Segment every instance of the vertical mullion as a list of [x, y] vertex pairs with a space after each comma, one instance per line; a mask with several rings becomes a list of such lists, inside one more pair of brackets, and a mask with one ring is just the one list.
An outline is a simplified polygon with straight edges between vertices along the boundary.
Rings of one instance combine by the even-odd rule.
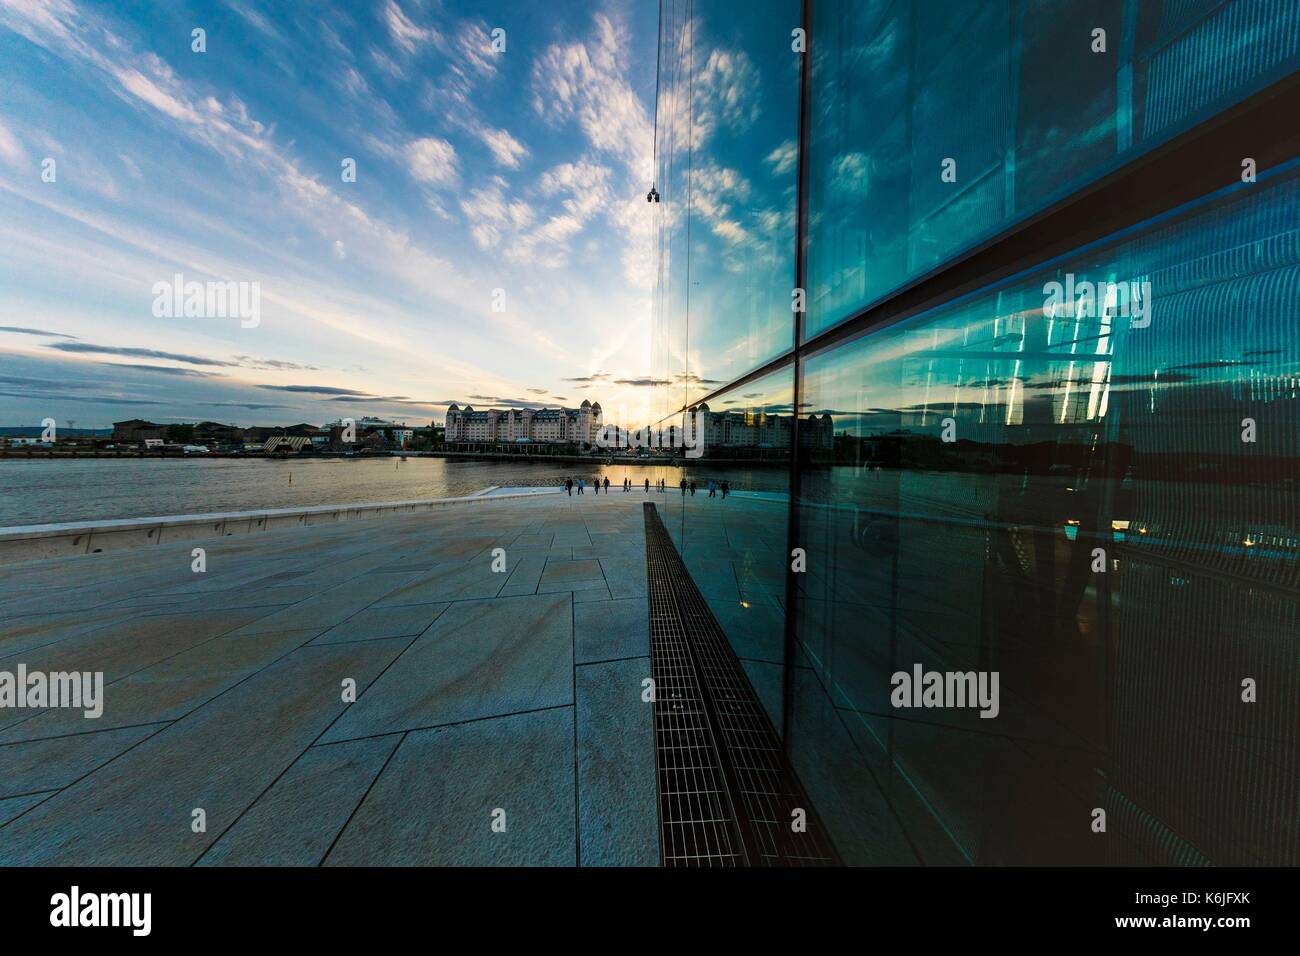
[[794, 664], [796, 653], [797, 580], [790, 559], [799, 539], [800, 463], [801, 446], [799, 425], [802, 406], [802, 343], [804, 336], [804, 316], [810, 303], [807, 285], [808, 163], [807, 159], [812, 41], [811, 24], [813, 0], [802, 0], [802, 22], [805, 44], [800, 66], [796, 236], [796, 288], [803, 290], [803, 311], [793, 311], [793, 345], [794, 349], [790, 441], [790, 461], [787, 547], [783, 560], [787, 565], [784, 628], [782, 707], [782, 743], [787, 756], [792, 759], [791, 735], [795, 685]]

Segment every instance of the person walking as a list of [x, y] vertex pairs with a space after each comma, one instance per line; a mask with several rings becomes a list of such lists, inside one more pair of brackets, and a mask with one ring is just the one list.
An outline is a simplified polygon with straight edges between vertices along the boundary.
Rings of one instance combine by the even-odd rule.
[[717, 483], [711, 479], [708, 484], [708, 497], [713, 498], [717, 497]]
[[573, 483], [572, 479], [570, 478], [565, 480], [565, 487], [569, 497], [572, 497]]
[[691, 497], [695, 496], [697, 488], [697, 483], [693, 479], [689, 485]]
[[721, 498], [725, 500], [729, 492], [729, 483], [724, 480], [721, 485]]
[[644, 480], [644, 492], [648, 495], [650, 488], [650, 483], [648, 477]]
[[609, 484], [610, 486], [609, 478], [606, 476], [603, 483], [604, 485], [604, 491], [607, 496], [609, 492]]
[[579, 496], [584, 494], [584, 480], [580, 477], [577, 481], [577, 487]]
[[681, 495], [684, 497], [687, 492], [687, 480], [683, 477], [680, 482]]

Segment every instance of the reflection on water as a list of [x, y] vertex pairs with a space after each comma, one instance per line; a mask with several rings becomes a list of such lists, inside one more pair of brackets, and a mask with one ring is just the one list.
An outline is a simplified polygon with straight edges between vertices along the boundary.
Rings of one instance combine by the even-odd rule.
[[698, 483], [727, 480], [735, 490], [785, 492], [789, 473], [782, 467], [724, 467], [703, 463], [681, 467], [607, 465], [571, 462], [471, 461], [411, 457], [367, 460], [322, 459], [272, 460], [248, 459], [227, 460], [103, 459], [79, 460], [20, 459], [0, 461], [0, 526], [358, 503], [468, 496], [491, 486], [551, 485], [570, 477], [608, 477], [612, 488], [620, 487], [625, 476], [640, 486], [646, 478], [676, 486], [683, 476]]

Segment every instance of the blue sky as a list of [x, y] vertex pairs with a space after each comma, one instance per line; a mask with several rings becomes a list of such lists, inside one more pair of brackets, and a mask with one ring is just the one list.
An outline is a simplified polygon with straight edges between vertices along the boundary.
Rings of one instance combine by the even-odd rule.
[[[654, 0], [463, 2], [448, 0], [360, 0], [348, 3], [0, 1], [0, 425], [34, 424], [47, 417], [89, 428], [128, 418], [278, 424], [372, 414], [418, 422], [440, 417], [446, 402], [569, 404], [599, 399], [609, 419], [640, 423], [650, 398], [651, 209], [644, 199], [650, 178], [658, 4]], [[153, 285], [180, 273], [187, 281], [259, 282], [261, 322], [250, 329], [234, 318], [155, 317]], [[206, 53], [191, 50], [193, 29], [206, 30]], [[343, 182], [343, 159], [356, 159], [356, 182]], [[491, 30], [504, 29], [505, 52], [492, 52]], [[45, 159], [54, 159], [55, 182], [42, 181]]]

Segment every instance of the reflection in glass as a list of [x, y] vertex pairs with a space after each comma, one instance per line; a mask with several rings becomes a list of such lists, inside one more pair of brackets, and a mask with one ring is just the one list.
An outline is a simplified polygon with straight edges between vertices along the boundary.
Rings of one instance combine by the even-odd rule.
[[1300, 58], [1300, 2], [1255, 3], [1246, 0], [1018, 0], [819, 0], [814, 9], [809, 163], [808, 337], [838, 322], [979, 242], [1229, 105], [1295, 69]]
[[[1300, 690], [1300, 351], [1294, 310], [1300, 288], [1300, 180], [1294, 176], [1241, 189], [1215, 206], [806, 360], [803, 399], [810, 411], [833, 418], [833, 447], [803, 448], [799, 540], [809, 551], [809, 572], [798, 577], [799, 665], [791, 748], [847, 859], [881, 862], [881, 839], [926, 862], [995, 864], [1184, 863], [1280, 864], [1297, 862], [1297, 714]], [[900, 709], [891, 702], [891, 676], [919, 664], [928, 672], [998, 671], [1002, 706], [995, 721], [971, 709]], [[888, 797], [901, 833], [858, 822], [877, 787]], [[1274, 690], [1251, 704], [1241, 700], [1245, 677]], [[1107, 839], [1090, 829], [1097, 807], [1107, 812]]]
[[664, 1], [660, 56], [656, 159], [662, 199], [657, 208], [659, 265], [657, 309], [661, 319], [656, 340], [656, 368], [666, 373], [655, 414], [665, 416], [790, 349], [793, 343], [791, 292], [795, 280], [794, 235], [796, 200], [799, 58], [791, 47], [790, 31], [801, 22], [799, 0], [757, 0], [745, 4], [742, 16], [733, 3]]
[[[700, 458], [680, 458], [680, 477], [668, 479], [668, 493], [654, 499], [693, 579], [727, 637], [778, 733], [782, 729], [783, 702], [786, 551], [789, 509], [788, 480], [791, 454], [793, 370], [789, 368], [693, 407], [675, 420], [676, 426], [697, 428], [703, 451]], [[829, 449], [829, 432], [821, 437]], [[678, 485], [687, 482], [685, 495]]]

